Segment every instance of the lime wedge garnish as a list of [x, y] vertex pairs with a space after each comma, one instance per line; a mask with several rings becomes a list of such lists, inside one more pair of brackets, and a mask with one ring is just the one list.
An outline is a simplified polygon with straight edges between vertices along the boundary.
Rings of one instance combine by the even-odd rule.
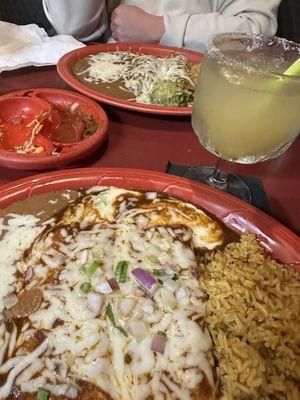
[[300, 76], [300, 58], [299, 58], [282, 74], [292, 76]]

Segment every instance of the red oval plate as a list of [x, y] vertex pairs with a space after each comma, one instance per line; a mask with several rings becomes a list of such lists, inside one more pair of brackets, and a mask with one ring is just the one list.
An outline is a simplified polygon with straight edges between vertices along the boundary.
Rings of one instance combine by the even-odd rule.
[[286, 228], [278, 222], [252, 206], [232, 196], [211, 187], [182, 178], [152, 171], [115, 168], [85, 168], [53, 172], [40, 175], [13, 182], [0, 187], [0, 208], [4, 208], [16, 201], [24, 199], [33, 195], [76, 187], [88, 187], [98, 185], [112, 185], [126, 188], [152, 190], [163, 192], [191, 202], [209, 212], [222, 221], [227, 226], [240, 234], [246, 231], [256, 234], [259, 241], [276, 259], [293, 265], [300, 272], [300, 238]]
[[88, 46], [70, 52], [63, 56], [59, 61], [57, 67], [58, 72], [62, 79], [75, 89], [83, 94], [101, 102], [122, 108], [147, 113], [165, 115], [175, 115], [180, 116], [187, 115], [191, 115], [192, 111], [192, 107], [172, 107], [149, 105], [121, 99], [116, 97], [106, 95], [89, 87], [83, 83], [79, 81], [72, 71], [72, 67], [79, 59], [102, 52], [127, 51], [138, 53], [153, 55], [159, 57], [167, 57], [173, 54], [182, 54], [192, 63], [199, 63], [204, 55], [195, 51], [165, 46], [137, 43], [114, 43], [110, 44], [103, 44]]
[[48, 101], [53, 104], [63, 106], [70, 106], [75, 103], [79, 103], [81, 109], [85, 115], [92, 114], [96, 122], [98, 122], [98, 129], [93, 135], [69, 147], [67, 152], [56, 155], [30, 154], [22, 154], [0, 149], [0, 165], [8, 168], [28, 170], [39, 170], [55, 168], [60, 168], [80, 160], [94, 152], [106, 139], [108, 127], [108, 119], [106, 114], [102, 107], [92, 100], [84, 96], [70, 91], [57, 89], [45, 88], [33, 88], [35, 89], [23, 90], [14, 92], [1, 96], [2, 99], [10, 97], [30, 95], [39, 97], [39, 94], [42, 98], [47, 97]]

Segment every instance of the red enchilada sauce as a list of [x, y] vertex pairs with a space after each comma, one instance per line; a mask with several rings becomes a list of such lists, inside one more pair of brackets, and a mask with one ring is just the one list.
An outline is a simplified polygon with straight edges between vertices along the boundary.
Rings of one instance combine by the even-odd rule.
[[91, 136], [96, 132], [98, 125], [92, 115], [84, 115], [77, 104], [73, 104], [70, 109], [61, 108], [53, 105], [50, 113], [39, 113], [37, 116], [30, 113], [24, 113], [9, 119], [5, 121], [0, 118], [0, 149], [6, 150], [23, 154], [56, 154], [62, 151], [65, 146], [71, 146]]

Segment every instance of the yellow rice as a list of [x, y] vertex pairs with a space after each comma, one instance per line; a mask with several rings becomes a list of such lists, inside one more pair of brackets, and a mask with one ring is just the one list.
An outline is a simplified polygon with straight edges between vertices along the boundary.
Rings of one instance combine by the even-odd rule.
[[279, 399], [300, 400], [300, 275], [287, 265], [282, 265], [264, 256], [263, 251], [256, 241], [253, 235], [246, 234], [242, 236], [240, 243], [230, 243], [225, 249], [203, 257], [200, 264], [201, 274], [200, 280], [202, 288], [209, 296], [207, 307], [207, 322], [214, 344], [217, 372], [223, 399]]

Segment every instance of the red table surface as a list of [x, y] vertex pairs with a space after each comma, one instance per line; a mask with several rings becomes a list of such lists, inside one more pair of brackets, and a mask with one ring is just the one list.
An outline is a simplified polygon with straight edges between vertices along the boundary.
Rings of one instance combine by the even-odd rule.
[[[168, 161], [174, 163], [194, 166], [199, 165], [214, 165], [217, 159], [202, 147], [192, 129], [190, 119], [185, 117], [161, 117], [133, 112], [105, 106], [110, 121], [108, 141], [93, 156], [76, 166], [124, 167], [154, 170], [164, 172]], [[227, 164], [227, 171], [247, 175], [251, 175], [261, 179], [263, 183], [267, 194], [271, 215], [298, 234], [300, 233], [300, 139], [298, 138], [291, 148], [279, 158], [262, 163], [253, 165]], [[38, 87], [53, 87], [67, 89], [67, 85], [59, 77], [54, 67], [45, 68], [31, 68], [0, 74], [0, 95], [17, 90]], [[12, 170], [0, 167], [0, 185], [35, 174], [35, 171], [28, 171]]]

